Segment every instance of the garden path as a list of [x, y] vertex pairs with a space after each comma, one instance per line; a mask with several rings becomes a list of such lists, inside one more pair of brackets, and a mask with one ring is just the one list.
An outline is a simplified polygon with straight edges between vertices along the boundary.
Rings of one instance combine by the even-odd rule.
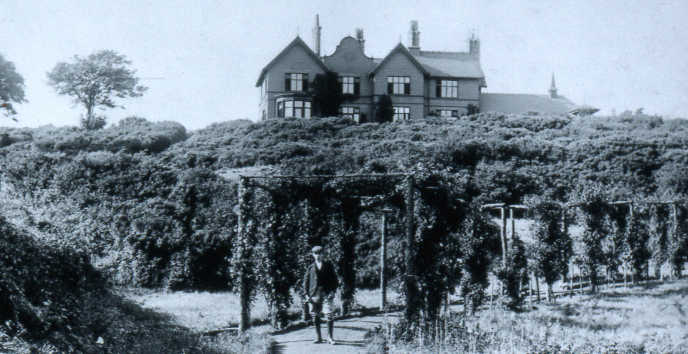
[[[315, 331], [312, 325], [295, 330], [280, 334], [272, 335], [274, 342], [272, 349], [272, 353], [279, 353], [283, 354], [292, 353], [302, 353], [315, 354], [324, 353], [343, 354], [366, 353], [368, 341], [365, 335], [368, 331], [380, 326], [385, 322], [385, 320], [394, 322], [399, 319], [400, 313], [390, 313], [386, 314], [378, 314], [360, 317], [349, 317], [336, 320], [334, 327], [334, 338], [337, 344], [331, 345], [326, 343], [318, 344], [313, 343], [315, 336]], [[326, 338], [327, 328], [325, 323], [323, 323], [323, 337]]]

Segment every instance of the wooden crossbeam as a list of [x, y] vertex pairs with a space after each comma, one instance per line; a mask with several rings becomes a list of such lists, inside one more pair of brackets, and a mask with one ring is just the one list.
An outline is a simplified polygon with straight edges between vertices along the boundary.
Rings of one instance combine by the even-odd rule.
[[407, 177], [411, 174], [356, 174], [354, 175], [281, 175], [259, 176], [251, 176], [241, 175], [238, 177], [249, 179], [325, 179], [348, 178], [371, 178], [394, 177]]

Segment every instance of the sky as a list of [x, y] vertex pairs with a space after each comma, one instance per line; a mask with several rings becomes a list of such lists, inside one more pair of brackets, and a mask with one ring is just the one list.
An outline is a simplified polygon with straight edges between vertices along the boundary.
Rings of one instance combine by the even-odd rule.
[[525, 0], [439, 1], [351, 1], [261, 0], [242, 1], [110, 0], [76, 1], [0, 0], [0, 54], [15, 64], [18, 73], [24, 77], [27, 103], [17, 105], [18, 123], [2, 118], [0, 126], [23, 127], [78, 125], [84, 109], [73, 104], [70, 97], [57, 95], [45, 76], [58, 62], [71, 60], [74, 55], [85, 56], [102, 49], [112, 49], [127, 57], [148, 90], [142, 97], [117, 101], [126, 107], [104, 110], [110, 124], [134, 114], [152, 121], [176, 121], [191, 129], [200, 129], [213, 123], [236, 119], [258, 120], [259, 89], [254, 86], [261, 69], [298, 35], [311, 46], [314, 17], [319, 14], [322, 31], [322, 54], [330, 55], [343, 37], [354, 34], [357, 27], [363, 28], [366, 41], [366, 55], [382, 58], [401, 41], [408, 46], [409, 21], [418, 20], [421, 50], [467, 51], [470, 34], [476, 34], [481, 41], [481, 65], [487, 80], [486, 92], [547, 94], [553, 73], [560, 93], [578, 104], [588, 104], [600, 108], [602, 115], [643, 108], [646, 113], [688, 118], [688, 1], [590, 0], [556, 1]]

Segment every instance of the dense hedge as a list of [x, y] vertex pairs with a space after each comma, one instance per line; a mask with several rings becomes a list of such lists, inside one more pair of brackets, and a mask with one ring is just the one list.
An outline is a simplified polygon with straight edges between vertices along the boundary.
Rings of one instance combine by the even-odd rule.
[[[72, 128], [0, 129], [1, 200], [11, 220], [20, 221], [43, 238], [64, 240], [74, 247], [92, 251], [94, 263], [111, 274], [113, 280], [125, 284], [182, 288], [226, 288], [231, 285], [229, 267], [236, 222], [236, 182], [218, 176], [232, 169], [255, 166], [271, 166], [276, 171], [291, 174], [327, 174], [405, 172], [415, 168], [436, 171], [460, 180], [458, 193], [475, 202], [521, 202], [526, 196], [545, 192], [557, 200], [568, 201], [580, 185], [595, 183], [604, 185], [609, 198], [685, 195], [688, 191], [688, 120], [668, 120], [644, 115], [569, 119], [565, 117], [477, 114], [452, 122], [433, 120], [419, 122], [358, 125], [344, 118], [330, 118], [306, 120], [290, 119], [252, 123], [244, 120], [220, 123], [189, 133], [177, 123], [153, 123], [134, 117], [101, 131], [89, 132]], [[359, 283], [374, 285], [377, 243], [364, 241], [356, 246]], [[361, 222], [361, 235], [376, 234], [376, 222]], [[399, 244], [392, 241], [390, 255]], [[400, 227], [390, 225], [391, 234]]]

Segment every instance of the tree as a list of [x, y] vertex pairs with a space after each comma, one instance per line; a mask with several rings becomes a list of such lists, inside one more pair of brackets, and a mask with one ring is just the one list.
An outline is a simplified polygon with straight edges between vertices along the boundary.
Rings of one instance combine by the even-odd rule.
[[580, 219], [584, 228], [583, 233], [580, 237], [579, 242], [582, 246], [583, 250], [581, 256], [583, 263], [588, 272], [591, 282], [591, 293], [597, 292], [598, 278], [598, 266], [605, 264], [605, 255], [603, 244], [610, 231], [607, 216], [611, 207], [607, 201], [601, 185], [595, 185], [590, 188], [584, 188], [580, 194], [581, 203], [579, 203]]
[[339, 107], [344, 98], [341, 92], [341, 88], [338, 81], [339, 79], [338, 74], [334, 72], [327, 72], [324, 74], [317, 74], [313, 82], [313, 87], [312, 91], [315, 103], [318, 109], [319, 114], [324, 117], [339, 115]]
[[47, 74], [50, 85], [54, 87], [58, 94], [72, 96], [75, 104], [82, 104], [86, 110], [86, 115], [82, 120], [82, 126], [87, 129], [97, 129], [103, 127], [105, 123], [104, 118], [96, 115], [94, 111], [98, 106], [103, 109], [117, 107], [114, 98], [141, 97], [148, 87], [138, 85], [139, 78], [135, 77], [135, 70], [129, 68], [131, 62], [126, 57], [111, 50], [102, 50], [83, 58], [75, 55], [71, 63], [60, 62]]
[[11, 102], [18, 103], [26, 102], [24, 90], [24, 80], [22, 76], [17, 73], [13, 63], [4, 59], [4, 58], [0, 53], [0, 111], [4, 111], [5, 115], [16, 121], [16, 118], [12, 117], [17, 114], [13, 106]]
[[569, 258], [571, 257], [572, 251], [572, 241], [562, 224], [562, 218], [563, 208], [557, 203], [551, 200], [543, 199], [534, 199], [531, 205], [533, 211], [535, 222], [533, 229], [536, 242], [533, 257], [535, 261], [536, 272], [544, 277], [547, 284], [547, 296], [549, 301], [553, 301], [553, 285], [555, 281], [559, 279], [561, 275], [567, 272]]
[[393, 120], [393, 116], [394, 112], [391, 98], [387, 95], [382, 95], [379, 99], [376, 106], [376, 113], [375, 117], [377, 123], [390, 122]]

